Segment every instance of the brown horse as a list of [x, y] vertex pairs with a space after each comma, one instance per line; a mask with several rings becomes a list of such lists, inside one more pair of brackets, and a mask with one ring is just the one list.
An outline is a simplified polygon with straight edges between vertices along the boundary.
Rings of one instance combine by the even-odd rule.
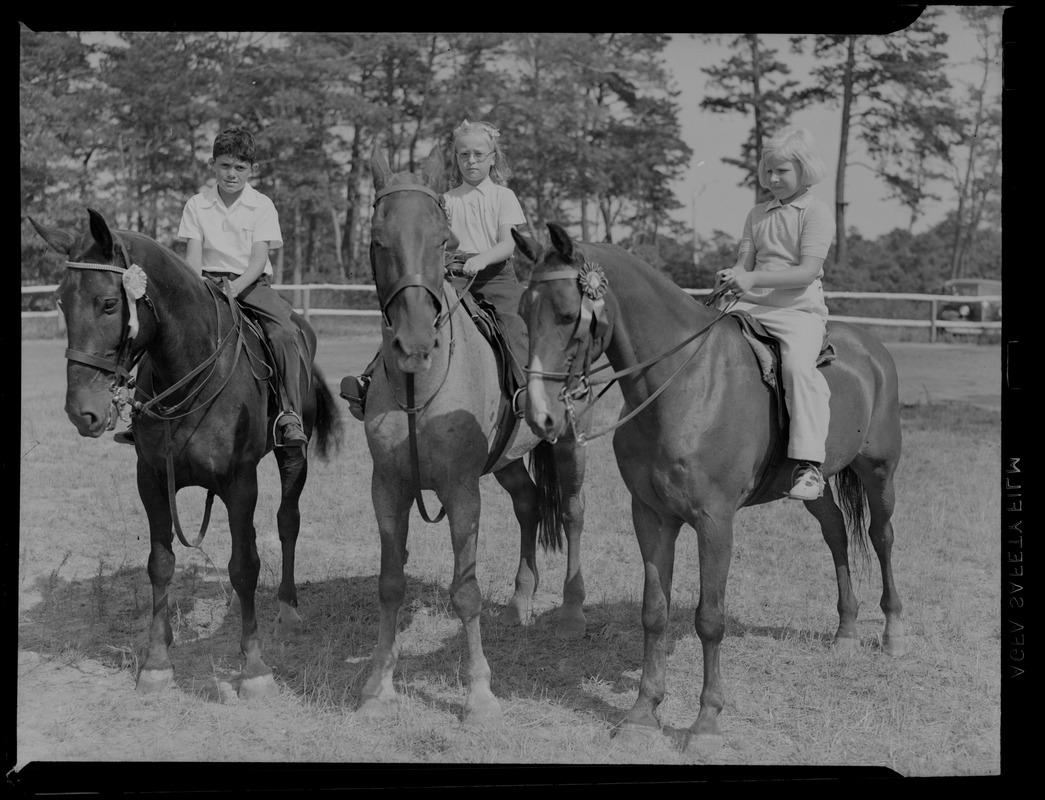
[[[483, 651], [480, 632], [481, 595], [476, 575], [476, 546], [480, 522], [480, 477], [490, 472], [510, 494], [520, 529], [520, 558], [514, 593], [502, 618], [521, 625], [529, 622], [538, 581], [534, 547], [538, 529], [546, 548], [565, 532], [569, 551], [557, 633], [562, 636], [584, 635], [584, 585], [580, 565], [580, 539], [583, 522], [584, 450], [567, 440], [551, 447], [518, 422], [503, 389], [493, 351], [446, 278], [443, 252], [455, 245], [441, 202], [443, 161], [437, 150], [428, 158], [422, 175], [392, 173], [384, 157], [375, 150], [371, 163], [376, 195], [371, 237], [371, 260], [384, 322], [380, 359], [367, 395], [364, 429], [373, 458], [372, 496], [381, 540], [379, 640], [372, 659], [373, 671], [363, 690], [362, 712], [384, 714], [397, 698], [392, 680], [397, 657], [396, 627], [405, 592], [404, 570], [410, 509], [414, 501], [428, 520], [420, 490], [434, 490], [449, 521], [455, 568], [449, 595], [466, 633], [470, 690], [462, 721], [469, 726], [500, 721], [500, 706], [490, 689], [490, 669]], [[521, 458], [530, 451], [533, 480]]]
[[[573, 242], [559, 225], [549, 224], [552, 244], [534, 271], [521, 305], [531, 339], [526, 419], [536, 433], [553, 440], [572, 424], [574, 399], [591, 392], [588, 365], [604, 352], [620, 383], [625, 403], [612, 441], [620, 472], [632, 496], [632, 514], [645, 572], [642, 618], [645, 635], [645, 654], [638, 698], [621, 728], [625, 736], [660, 729], [656, 711], [665, 694], [666, 633], [670, 607], [675, 541], [684, 522], [698, 533], [700, 584], [695, 627], [703, 648], [704, 677], [698, 718], [690, 728], [687, 747], [721, 743], [717, 717], [724, 704], [718, 657], [725, 627], [724, 599], [733, 541], [733, 518], [737, 509], [782, 498], [791, 486], [792, 466], [780, 446], [788, 436], [777, 423], [776, 400], [764, 382], [754, 353], [735, 321], [689, 296], [669, 279], [623, 249], [612, 245]], [[897, 377], [892, 359], [882, 344], [856, 327], [833, 321], [828, 327], [838, 359], [823, 369], [831, 389], [831, 420], [824, 474], [833, 477], [844, 516], [829, 483], [821, 499], [804, 503], [818, 521], [833, 558], [837, 578], [839, 623], [833, 644], [840, 648], [857, 645], [857, 601], [851, 585], [846, 533], [867, 552], [862, 536], [864, 503], [870, 507], [869, 535], [882, 569], [883, 650], [897, 656], [905, 650], [904, 626], [891, 566], [893, 482], [901, 447]]]
[[[66, 412], [81, 436], [96, 438], [114, 427], [118, 413], [126, 403], [133, 407], [138, 491], [149, 519], [151, 547], [148, 569], [154, 597], [148, 649], [136, 683], [139, 693], [160, 691], [174, 673], [168, 652], [173, 637], [168, 614], [168, 590], [175, 568], [172, 527], [186, 546], [177, 515], [175, 495], [181, 487], [198, 486], [208, 489], [207, 508], [196, 546], [205, 532], [214, 495], [227, 507], [232, 540], [229, 574], [242, 614], [241, 650], [245, 659], [239, 687], [240, 697], [267, 695], [277, 690], [270, 668], [263, 662], [255, 612], [255, 593], [260, 567], [253, 520], [257, 497], [257, 464], [273, 448], [274, 398], [262, 340], [215, 284], [199, 275], [174, 252], [139, 233], [112, 230], [100, 213], [88, 208], [91, 229], [84, 236], [30, 222], [48, 244], [69, 259], [56, 295], [68, 328]], [[274, 448], [283, 490], [277, 520], [283, 555], [277, 633], [290, 636], [301, 629], [294, 575], [295, 548], [300, 524], [299, 499], [307, 477], [307, 457], [301, 448]], [[339, 435], [337, 408], [318, 368], [311, 364], [302, 373], [303, 422], [307, 437], [315, 433], [318, 453], [324, 457]], [[138, 363], [134, 400], [128, 397], [129, 372]], [[304, 320], [297, 317], [313, 353], [316, 337]]]

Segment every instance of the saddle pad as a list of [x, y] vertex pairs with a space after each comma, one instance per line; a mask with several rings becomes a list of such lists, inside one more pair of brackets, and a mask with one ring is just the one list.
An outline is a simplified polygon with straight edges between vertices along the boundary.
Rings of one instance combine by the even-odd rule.
[[[745, 338], [749, 343], [759, 362], [763, 380], [767, 385], [775, 389], [779, 386], [778, 374], [780, 369], [779, 346], [778, 340], [766, 331], [760, 321], [745, 311], [733, 311], [729, 313], [737, 322]], [[815, 366], [820, 367], [828, 365], [838, 357], [833, 346], [829, 341], [829, 332], [825, 329], [823, 344]]]

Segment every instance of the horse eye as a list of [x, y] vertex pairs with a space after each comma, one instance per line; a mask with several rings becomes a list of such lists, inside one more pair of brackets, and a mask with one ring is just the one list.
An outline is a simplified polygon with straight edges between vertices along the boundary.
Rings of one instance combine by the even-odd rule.
[[111, 314], [115, 312], [118, 306], [118, 301], [114, 298], [106, 298], [103, 303], [103, 309], [105, 314]]

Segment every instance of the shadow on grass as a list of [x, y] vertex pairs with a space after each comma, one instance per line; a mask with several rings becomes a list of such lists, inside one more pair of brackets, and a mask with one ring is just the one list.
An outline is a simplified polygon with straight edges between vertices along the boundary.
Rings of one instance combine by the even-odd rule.
[[[581, 639], [565, 640], [556, 637], [557, 607], [537, 615], [529, 626], [509, 626], [498, 620], [504, 606], [486, 601], [481, 620], [484, 650], [492, 672], [492, 690], [502, 701], [520, 699], [555, 703], [573, 712], [602, 722], [609, 731], [619, 725], [637, 696], [644, 652], [639, 603], [621, 601], [586, 603], [587, 631]], [[370, 671], [369, 659], [378, 637], [379, 611], [377, 575], [336, 578], [299, 584], [299, 610], [307, 626], [302, 634], [284, 642], [272, 634], [278, 606], [273, 586], [262, 585], [256, 599], [265, 659], [285, 689], [319, 708], [353, 712]], [[22, 614], [18, 647], [56, 660], [76, 654], [128, 672], [127, 688], [130, 692], [147, 642], [152, 592], [143, 566], [73, 581], [41, 578], [36, 587], [43, 600]], [[176, 639], [171, 654], [178, 689], [217, 701], [228, 700], [214, 686], [235, 685], [240, 667], [240, 615], [227, 610], [233, 594], [224, 573], [189, 568], [176, 570], [170, 593], [171, 620]], [[427, 707], [460, 719], [467, 692], [467, 649], [461, 624], [453, 612], [447, 587], [408, 576], [407, 594], [401, 611], [398, 640], [402, 648], [395, 676], [397, 690], [410, 695]], [[805, 640], [829, 648], [830, 636], [818, 631], [752, 625], [729, 616], [726, 640], [756, 635], [783, 641]], [[668, 669], [668, 691], [699, 696], [700, 654], [698, 645], [687, 675]], [[669, 653], [683, 637], [693, 637], [692, 608], [676, 605], [669, 624]], [[681, 745], [688, 731], [665, 726], [661, 734]], [[698, 708], [695, 702], [686, 715], [695, 720]]]

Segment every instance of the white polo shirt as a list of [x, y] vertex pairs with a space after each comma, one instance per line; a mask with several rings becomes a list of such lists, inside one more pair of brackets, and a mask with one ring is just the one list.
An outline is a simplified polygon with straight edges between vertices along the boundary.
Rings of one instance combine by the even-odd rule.
[[[799, 266], [803, 256], [826, 258], [835, 234], [835, 220], [828, 206], [807, 192], [784, 205], [777, 199], [756, 205], [748, 214], [741, 239], [738, 260], [742, 259], [753, 247], [755, 255], [753, 271], [777, 271]], [[811, 311], [825, 315], [828, 313], [823, 295], [822, 270], [809, 286], [794, 288], [755, 288], [744, 294], [742, 300], [762, 305]]]
[[[202, 262], [204, 270], [242, 275], [248, 264], [254, 242], [268, 242], [270, 249], [278, 249], [283, 243], [276, 209], [271, 200], [248, 184], [231, 207], [226, 207], [216, 186], [211, 186], [189, 199], [184, 208], [178, 232], [178, 238], [199, 240], [203, 243]], [[263, 274], [273, 275], [271, 262], [267, 259]]]
[[502, 225], [525, 225], [525, 217], [517, 196], [511, 189], [493, 182], [488, 175], [477, 187], [465, 182], [445, 193], [446, 208], [451, 229], [459, 240], [458, 251], [464, 253], [481, 254], [498, 244], [498, 228]]

